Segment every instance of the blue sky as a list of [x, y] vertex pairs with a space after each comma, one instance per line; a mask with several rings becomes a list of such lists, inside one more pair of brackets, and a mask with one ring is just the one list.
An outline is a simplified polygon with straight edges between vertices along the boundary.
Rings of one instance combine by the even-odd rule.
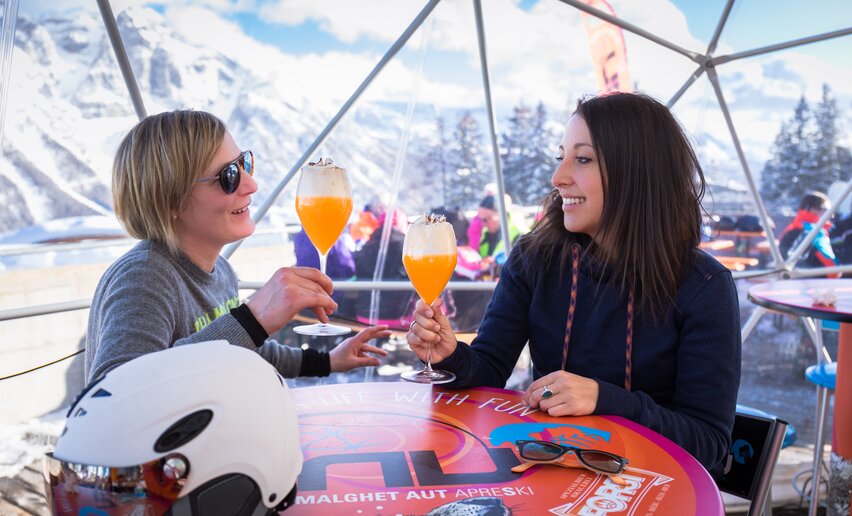
[[[807, 3], [800, 0], [740, 0], [735, 3], [720, 41], [721, 48], [716, 54], [742, 51], [852, 26], [852, 4], [847, 0], [815, 0]], [[309, 16], [298, 24], [284, 24], [272, 22], [258, 15], [256, 10], [235, 12], [232, 17], [248, 34], [262, 42], [278, 47], [290, 54], [301, 55], [310, 53], [319, 54], [335, 51], [381, 55], [389, 48], [392, 40], [363, 36], [344, 42], [339, 39], [319, 22]], [[451, 80], [471, 86], [480, 81], [478, 69], [471, 69], [469, 58], [463, 53], [432, 48], [427, 56], [426, 71], [436, 80]], [[672, 2], [685, 16], [689, 31], [696, 39], [706, 42], [710, 39], [725, 5], [726, 0], [673, 0]], [[852, 50], [852, 35], [797, 47], [796, 52], [829, 61], [846, 61]], [[520, 0], [519, 7], [526, 11], [536, 8], [540, 2], [560, 4], [557, 0]], [[413, 66], [418, 53], [404, 50], [398, 57], [409, 66]], [[489, 2], [483, 2], [484, 15], [489, 16]], [[413, 1], [412, 17], [422, 4]], [[689, 49], [703, 52], [707, 47], [699, 46]], [[408, 23], [408, 18], [398, 27], [400, 32]], [[660, 34], [663, 38], [670, 39], [667, 34]], [[485, 34], [490, 39], [494, 34]]]
[[[852, 4], [847, 0], [820, 0], [809, 2], [798, 0], [741, 0], [735, 3], [721, 40], [736, 52], [852, 26]], [[252, 11], [236, 12], [233, 17], [246, 31], [258, 40], [278, 47], [289, 53], [322, 53], [343, 48], [353, 52], [385, 52], [389, 43], [363, 37], [345, 44], [323, 29], [315, 20], [309, 19], [297, 25], [284, 25], [265, 21]], [[673, 0], [673, 4], [685, 14], [690, 32], [702, 41], [709, 41], [725, 5], [725, 0]], [[852, 36], [803, 46], [797, 51], [827, 59], [839, 59], [849, 55], [852, 44]], [[525, 10], [530, 10], [539, 2], [554, 2], [558, 0], [521, 0], [518, 5]], [[162, 12], [162, 5], [153, 4]], [[754, 30], [759, 23], [760, 30]], [[484, 10], [489, 8], [484, 2]]]
[[[847, 0], [821, 0], [806, 2], [799, 0], [741, 0], [735, 3], [721, 38], [722, 42], [733, 48], [735, 52], [747, 50], [781, 42], [828, 32], [852, 26], [852, 4]], [[708, 42], [727, 2], [723, 0], [673, 0], [674, 4], [685, 14], [690, 31], [697, 37]], [[830, 60], [837, 59], [847, 59], [852, 48], [852, 35], [832, 40], [800, 46], [796, 51]]]
[[[317, 22], [309, 19], [298, 25], [285, 27], [279, 24], [263, 22], [254, 12], [239, 12], [233, 18], [244, 28], [245, 32], [258, 40], [278, 47], [288, 53], [298, 54], [311, 53], [322, 53], [341, 49], [344, 45], [331, 34], [321, 29]], [[384, 52], [387, 48], [388, 44], [360, 37], [356, 42], [345, 45], [348, 51], [357, 52]]]
[[[852, 2], [847, 0], [736, 0], [721, 41], [739, 51], [852, 26]], [[321, 53], [342, 48], [343, 43], [310, 18], [299, 24], [279, 24], [258, 16], [256, 6], [275, 4], [279, 0], [254, 0], [250, 2], [218, 1], [200, 1], [199, 4], [210, 3], [231, 12], [230, 17], [259, 40], [279, 47], [290, 53]], [[671, 0], [674, 5], [685, 14], [690, 32], [703, 41], [709, 40], [727, 0]], [[852, 36], [799, 47], [800, 52], [832, 59], [847, 59], [852, 47]], [[365, 38], [345, 43], [348, 51], [385, 51], [389, 43]], [[186, 0], [156, 0], [152, 3], [141, 0], [113, 0], [113, 9], [118, 12], [123, 4], [145, 3], [161, 12], [165, 11], [164, 6], [186, 3]], [[55, 0], [29, 0], [20, 7], [22, 12], [58, 10]], [[528, 12], [542, 2], [561, 4], [556, 0], [516, 0], [519, 6]], [[62, 5], [70, 8], [75, 4], [87, 4], [89, 0], [65, 0]], [[426, 0], [400, 0], [400, 4], [413, 4], [417, 10]], [[482, 2], [486, 15], [490, 8], [488, 0]], [[284, 10], [294, 8], [284, 2], [278, 9]], [[380, 15], [376, 15], [377, 23], [384, 23]], [[619, 0], [610, 0], [615, 7]]]
[[[284, 76], [315, 76], [317, 68], [334, 72], [338, 80], [308, 87], [304, 93], [333, 111], [348, 97], [424, 5], [426, 0], [154, 0], [112, 0], [115, 12], [140, 3], [155, 7], [178, 33], [198, 44], [250, 62], [260, 72], [271, 68], [265, 54], [252, 49], [241, 53], [238, 39], [245, 36], [282, 50], [286, 56], [275, 64]], [[577, 10], [557, 0], [483, 0], [494, 104], [505, 111], [521, 102], [532, 104], [542, 101], [557, 116], [571, 108], [578, 96], [596, 91], [586, 33]], [[780, 123], [792, 113], [792, 108], [803, 93], [812, 104], [819, 100], [821, 85], [829, 82], [846, 113], [852, 112], [852, 35], [767, 56], [738, 60], [719, 67], [720, 82], [743, 134], [756, 140], [745, 144], [751, 148], [768, 149]], [[422, 76], [416, 75], [418, 32], [369, 89], [373, 97], [403, 104], [410, 97], [415, 76], [423, 78], [419, 102], [440, 109], [482, 108], [483, 93], [470, 0], [443, 0], [433, 13], [434, 28]], [[736, 52], [852, 26], [852, 4], [847, 0], [737, 0], [722, 37], [720, 53]], [[609, 0], [618, 16], [689, 49], [703, 52], [725, 5], [725, 0]], [[642, 91], [666, 101], [695, 69], [695, 63], [642, 38], [625, 33], [631, 77]], [[676, 107], [679, 116], [693, 131], [713, 133], [717, 140], [728, 140], [726, 127], [719, 115], [712, 90], [703, 77]], [[53, 0], [28, 0], [20, 9], [57, 9]], [[212, 10], [224, 21], [199, 23], [198, 17], [202, 9]], [[85, 3], [85, 9], [97, 12], [89, 0], [65, 0]]]

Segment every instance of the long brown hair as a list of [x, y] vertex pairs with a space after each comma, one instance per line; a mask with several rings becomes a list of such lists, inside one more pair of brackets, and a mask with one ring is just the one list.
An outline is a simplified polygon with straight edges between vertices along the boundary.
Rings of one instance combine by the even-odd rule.
[[[593, 145], [601, 165], [604, 205], [597, 234], [589, 250], [602, 264], [606, 264], [623, 291], [633, 290], [637, 309], [658, 319], [670, 307], [700, 239], [701, 203], [706, 187], [704, 176], [693, 149], [683, 130], [667, 107], [650, 97], [642, 94], [614, 93], [580, 100], [573, 116], [580, 116], [588, 126]], [[544, 216], [533, 228], [526, 243], [530, 251], [540, 253], [547, 265], [558, 259], [564, 271], [569, 261], [571, 244], [578, 238], [564, 228], [561, 198], [554, 188], [542, 202]]]

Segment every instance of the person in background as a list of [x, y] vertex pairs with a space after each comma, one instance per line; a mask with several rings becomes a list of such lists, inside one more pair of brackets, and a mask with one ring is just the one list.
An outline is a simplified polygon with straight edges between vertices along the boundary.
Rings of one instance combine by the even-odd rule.
[[848, 264], [852, 263], [852, 214], [849, 214], [837, 221], [837, 222], [830, 232], [832, 249], [834, 250], [837, 261], [841, 264]]
[[119, 365], [148, 353], [203, 341], [225, 339], [233, 345], [255, 350], [285, 377], [320, 376], [357, 367], [378, 365], [380, 361], [369, 353], [385, 356], [386, 352], [368, 344], [369, 339], [389, 335], [384, 326], [371, 327], [346, 340], [327, 353], [284, 346], [268, 338], [302, 309], [311, 309], [323, 323], [338, 306], [332, 299], [332, 281], [316, 269], [303, 267], [281, 267], [247, 302], [240, 303], [237, 277], [227, 260], [219, 255], [225, 245], [250, 236], [256, 228], [250, 214], [251, 196], [256, 192], [254, 156], [250, 150], [241, 151], [221, 120], [208, 112], [179, 110], [148, 116], [131, 129], [118, 146], [113, 165], [112, 188], [115, 213], [129, 234], [141, 241], [109, 267], [98, 284], [89, 314], [85, 360], [87, 378], [91, 382]]
[[470, 223], [464, 213], [459, 206], [450, 207], [444, 206], [440, 206], [431, 209], [430, 212], [436, 215], [443, 215], [448, 223], [453, 227], [453, 231], [456, 237], [457, 246], [465, 246], [464, 240], [470, 225]]
[[[796, 249], [811, 231], [822, 216], [831, 206], [829, 198], [821, 192], [811, 191], [806, 194], [800, 202], [797, 213], [793, 220], [785, 229], [781, 236], [779, 243], [779, 250], [785, 259], [789, 257], [790, 251]], [[829, 234], [833, 225], [827, 220], [823, 227], [818, 232], [809, 249], [803, 256], [801, 263], [807, 267], [831, 267], [839, 264], [834, 252]]]
[[[445, 216], [448, 223], [452, 225], [457, 241], [457, 263], [450, 281], [473, 281], [482, 279], [484, 275], [490, 271], [490, 265], [482, 259], [477, 251], [463, 244], [469, 223], [466, 218], [463, 211], [458, 207], [450, 208], [438, 207], [432, 209], [431, 213]], [[445, 289], [441, 294], [446, 309], [445, 314], [452, 323], [455, 332], [469, 332], [476, 331], [484, 314], [485, 308], [491, 297], [491, 292], [483, 290], [455, 290]]]
[[[327, 258], [326, 273], [332, 280], [350, 280], [355, 278], [355, 264], [354, 257], [355, 243], [349, 233], [344, 231], [329, 251]], [[293, 235], [293, 244], [297, 267], [308, 267], [319, 269], [319, 255], [317, 249], [310, 240], [303, 227], [299, 232]], [[338, 291], [333, 293], [332, 298], [338, 305], [335, 315], [339, 318], [354, 317], [357, 301], [357, 293], [352, 291]]]
[[386, 204], [380, 195], [375, 195], [370, 203], [365, 206], [358, 216], [358, 220], [350, 225], [350, 233], [355, 242], [356, 248], [359, 249], [370, 237], [373, 233], [380, 225], [379, 218], [386, 212]]
[[[382, 281], [409, 280], [402, 261], [405, 233], [407, 229], [407, 216], [397, 207], [389, 225], [390, 232], [381, 277]], [[411, 310], [415, 294], [409, 291], [379, 291], [379, 304], [375, 323], [394, 328], [404, 328], [411, 323]], [[355, 255], [356, 275], [359, 280], [373, 281], [378, 261], [387, 212], [380, 215], [380, 224], [378, 228]], [[363, 290], [358, 293], [356, 319], [362, 323], [370, 325], [372, 290]]]
[[[847, 181], [837, 180], [830, 185], [826, 193], [829, 198], [838, 200], [838, 204], [834, 208], [833, 227], [829, 232], [831, 239], [832, 248], [839, 264], [843, 265], [852, 263], [852, 195], [843, 196], [847, 186]], [[849, 273], [844, 274], [849, 277]]]
[[[481, 220], [483, 224], [478, 252], [482, 259], [482, 268], [487, 271], [484, 277], [490, 279], [498, 277], [507, 257], [507, 254], [501, 231], [501, 219], [495, 196], [489, 196], [482, 201], [478, 209], [477, 219]], [[511, 200], [506, 194], [504, 204], [507, 210], [507, 219], [509, 226], [509, 238], [514, 246], [522, 232], [515, 223], [512, 214], [509, 210], [511, 206]]]
[[710, 470], [717, 472], [728, 452], [740, 379], [741, 347], [738, 297], [731, 272], [699, 248], [702, 198], [706, 184], [698, 160], [682, 128], [665, 105], [643, 94], [614, 93], [582, 100], [568, 122], [557, 156], [558, 164], [552, 178], [553, 189], [543, 202], [545, 216], [513, 247], [474, 341], [470, 345], [457, 341], [438, 301], [430, 306], [419, 300], [407, 338], [409, 346], [424, 361], [431, 348], [432, 367], [456, 373], [451, 387], [504, 387], [525, 345], [529, 344], [534, 379], [523, 396], [526, 403], [553, 416], [619, 415], [672, 439]]
[[[467, 246], [478, 250], [484, 225], [483, 221], [478, 216], [474, 216], [470, 221], [466, 232], [467, 238]], [[484, 199], [488, 197], [496, 195], [497, 189], [497, 185], [494, 183], [488, 183], [484, 189]]]
[[[355, 275], [355, 264], [353, 254], [354, 242], [348, 234], [344, 233], [335, 243], [330, 250], [327, 257], [326, 272], [329, 277], [334, 280], [349, 280]], [[303, 228], [293, 236], [294, 251], [296, 258], [296, 265], [302, 267], [308, 267], [319, 269], [319, 254]]]

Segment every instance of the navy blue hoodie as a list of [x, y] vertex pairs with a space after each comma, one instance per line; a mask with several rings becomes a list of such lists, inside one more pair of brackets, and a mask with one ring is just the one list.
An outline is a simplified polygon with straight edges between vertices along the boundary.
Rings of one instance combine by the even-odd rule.
[[[730, 272], [709, 255], [696, 248], [692, 262], [665, 317], [656, 323], [637, 312], [634, 324], [631, 392], [625, 389], [627, 296], [601, 267], [596, 267], [591, 255], [584, 255], [579, 266], [578, 296], [565, 370], [598, 381], [599, 396], [594, 414], [619, 415], [654, 430], [680, 445], [711, 471], [721, 463], [729, 449], [740, 377], [741, 355], [740, 319], [736, 288]], [[504, 386], [511, 373], [526, 342], [529, 341], [535, 379], [561, 368], [571, 281], [570, 268], [560, 275], [558, 263], [546, 269], [540, 256], [531, 255], [522, 239], [507, 261], [476, 338], [469, 346], [461, 342], [453, 354], [433, 367], [454, 372], [458, 379], [449, 387]]]

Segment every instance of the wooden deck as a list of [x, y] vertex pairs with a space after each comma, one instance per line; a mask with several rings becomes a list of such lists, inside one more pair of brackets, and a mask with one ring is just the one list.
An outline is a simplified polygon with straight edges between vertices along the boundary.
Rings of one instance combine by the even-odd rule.
[[729, 256], [715, 256], [716, 259], [723, 265], [730, 270], [735, 271], [742, 271], [746, 269], [746, 267], [752, 267], [759, 264], [759, 259], [751, 257]]
[[6, 516], [41, 515], [50, 514], [46, 502], [42, 475], [40, 470], [41, 464], [38, 460], [25, 467], [17, 476], [11, 478], [5, 477], [0, 478], [0, 515]]

